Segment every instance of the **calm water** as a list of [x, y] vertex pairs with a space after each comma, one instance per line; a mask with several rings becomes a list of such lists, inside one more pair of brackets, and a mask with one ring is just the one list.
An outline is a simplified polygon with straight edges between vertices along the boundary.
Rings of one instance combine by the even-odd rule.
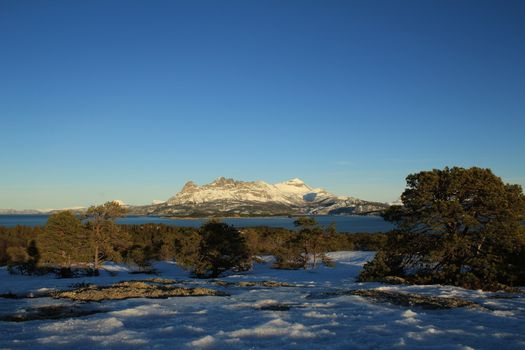
[[[393, 225], [376, 216], [317, 216], [316, 219], [321, 225], [326, 227], [332, 223], [336, 223], [336, 228], [338, 232], [385, 232], [392, 229]], [[225, 218], [221, 221], [239, 227], [252, 227], [259, 226], [280, 227], [292, 229], [294, 219], [286, 217], [256, 217], [252, 218]], [[172, 219], [156, 217], [132, 216], [123, 218], [116, 220], [120, 224], [134, 224], [157, 223], [176, 226], [197, 227], [201, 226], [207, 219]], [[0, 215], [0, 226], [13, 227], [17, 225], [31, 226], [44, 225], [49, 217], [46, 215]]]

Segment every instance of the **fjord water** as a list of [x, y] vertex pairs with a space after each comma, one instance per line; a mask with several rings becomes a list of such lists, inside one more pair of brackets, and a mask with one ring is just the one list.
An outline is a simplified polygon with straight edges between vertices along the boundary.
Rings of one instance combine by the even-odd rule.
[[[395, 227], [378, 216], [327, 216], [315, 216], [319, 224], [326, 227], [335, 222], [337, 232], [386, 232]], [[287, 217], [248, 217], [244, 218], [225, 218], [221, 221], [236, 227], [254, 227], [258, 226], [281, 227], [290, 229], [294, 228], [293, 222], [296, 219]], [[151, 223], [164, 224], [173, 226], [198, 227], [208, 219], [203, 218], [197, 219], [174, 219], [161, 217], [147, 216], [130, 216], [116, 220], [120, 224], [144, 224]], [[13, 227], [18, 225], [29, 226], [33, 226], [44, 225], [47, 221], [49, 215], [0, 215], [0, 226]]]

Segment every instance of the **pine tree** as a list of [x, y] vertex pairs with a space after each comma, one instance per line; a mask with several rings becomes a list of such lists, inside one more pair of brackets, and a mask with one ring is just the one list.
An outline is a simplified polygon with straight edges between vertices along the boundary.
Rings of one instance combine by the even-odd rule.
[[330, 241], [335, 231], [335, 227], [332, 225], [326, 230], [319, 226], [315, 219], [311, 217], [302, 217], [297, 219], [294, 223], [298, 230], [291, 238], [279, 251], [276, 257], [277, 259], [276, 266], [280, 268], [301, 268], [306, 269], [310, 267], [314, 269], [322, 262], [326, 265], [332, 266], [331, 261], [326, 254]]
[[198, 277], [203, 278], [215, 278], [229, 269], [244, 270], [251, 268], [251, 255], [249, 251], [244, 238], [236, 228], [227, 224], [215, 221], [210, 221], [202, 226], [198, 232], [201, 238], [198, 250], [194, 260], [189, 262], [194, 274]]
[[101, 262], [107, 259], [112, 259], [117, 261], [121, 259], [120, 251], [122, 251], [130, 245], [130, 238], [128, 234], [115, 224], [115, 219], [124, 216], [128, 211], [116, 202], [112, 201], [98, 206], [91, 206], [87, 211], [86, 216], [88, 219], [88, 227], [90, 230], [90, 235], [89, 242], [91, 247], [93, 268], [97, 271]]
[[35, 249], [28, 250], [28, 256], [37, 249], [40, 254], [40, 260], [44, 265], [57, 266], [63, 268], [70, 269], [72, 265], [85, 262], [87, 254], [86, 248], [87, 242], [87, 234], [79, 219], [74, 214], [69, 211], [63, 211], [51, 215], [48, 219], [43, 232], [37, 236], [37, 245]]
[[398, 233], [392, 234], [386, 248], [365, 268], [361, 279], [372, 279], [388, 272], [402, 273], [406, 271], [416, 271], [423, 282], [434, 282], [460, 285], [473, 288], [489, 288], [498, 283], [514, 284], [525, 282], [524, 264], [519, 262], [525, 260], [525, 231], [522, 223], [525, 218], [525, 198], [521, 186], [506, 184], [489, 169], [473, 168], [467, 169], [455, 167], [439, 170], [425, 171], [407, 176], [407, 187], [402, 196], [403, 206], [393, 206], [385, 213], [384, 218], [398, 225]]

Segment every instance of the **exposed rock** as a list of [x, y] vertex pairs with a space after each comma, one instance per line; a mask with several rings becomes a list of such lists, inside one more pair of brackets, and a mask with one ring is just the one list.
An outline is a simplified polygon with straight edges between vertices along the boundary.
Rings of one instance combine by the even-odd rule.
[[18, 299], [19, 297], [18, 295], [11, 292], [7, 292], [9, 293], [0, 294], [0, 298], [13, 299]]
[[405, 284], [409, 284], [409, 282], [403, 278], [396, 276], [385, 276], [385, 277], [377, 281], [383, 283], [396, 285]]
[[494, 284], [487, 289], [490, 290], [494, 290], [492, 291], [511, 293], [518, 294], [522, 294], [525, 292], [519, 288], [515, 287], [508, 286], [500, 283], [496, 283]]
[[266, 287], [295, 287], [297, 286], [286, 282], [270, 281], [271, 280], [259, 281], [249, 281], [231, 282], [216, 280], [218, 281], [214, 281], [215, 284], [222, 286], [229, 287], [227, 286], [242, 287], [253, 287], [257, 286]]
[[108, 311], [104, 309], [87, 309], [72, 305], [52, 305], [48, 306], [44, 306], [36, 308], [31, 308], [12, 314], [0, 316], [0, 321], [13, 322], [22, 322], [36, 320], [59, 319], [85, 316]]
[[153, 275], [157, 275], [158, 273], [158, 271], [156, 269], [152, 268], [146, 268], [138, 270], [130, 271], [127, 273], [134, 275], [140, 274]]
[[198, 190], [198, 185], [192, 181], [188, 181], [183, 187], [181, 191], [182, 192], [189, 192]]
[[143, 282], [148, 282], [162, 284], [169, 284], [182, 283], [182, 281], [173, 280], [173, 279], [154, 278], [150, 278], [142, 281]]
[[473, 302], [455, 297], [443, 297], [429, 296], [417, 294], [395, 292], [372, 289], [373, 290], [357, 290], [349, 291], [348, 294], [369, 298], [381, 302], [387, 302], [398, 305], [411, 307], [415, 306], [427, 309], [446, 309], [462, 307], [479, 307], [479, 305]]
[[476, 303], [463, 299], [452, 297], [443, 297], [429, 296], [418, 294], [394, 292], [374, 289], [368, 290], [345, 290], [308, 294], [307, 299], [324, 299], [333, 298], [346, 295], [350, 295], [359, 296], [372, 299], [381, 302], [388, 302], [397, 305], [412, 307], [421, 307], [427, 309], [445, 309], [463, 307], [481, 307]]
[[125, 281], [108, 286], [91, 286], [69, 291], [60, 291], [53, 294], [54, 298], [66, 298], [78, 301], [92, 301], [115, 300], [134, 298], [161, 298], [191, 296], [226, 296], [229, 294], [219, 291], [206, 288], [186, 288], [154, 284], [150, 284], [143, 281]]
[[495, 294], [489, 297], [489, 298], [494, 299], [515, 299], [521, 297], [515, 293], [499, 293], [499, 292]]
[[52, 292], [53, 291], [45, 291], [31, 292], [32, 291], [25, 293], [17, 294], [10, 292], [2, 294], [0, 294], [0, 298], [11, 299], [26, 299], [50, 297]]
[[291, 306], [287, 304], [276, 303], [274, 304], [263, 305], [258, 308], [259, 310], [272, 311], [289, 311]]

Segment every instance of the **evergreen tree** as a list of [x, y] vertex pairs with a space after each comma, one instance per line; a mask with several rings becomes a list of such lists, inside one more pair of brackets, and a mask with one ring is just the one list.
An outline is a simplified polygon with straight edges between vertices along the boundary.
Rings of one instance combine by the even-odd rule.
[[[72, 265], [85, 262], [87, 255], [86, 247], [87, 243], [87, 234], [79, 219], [74, 214], [69, 211], [63, 211], [51, 215], [48, 219], [43, 231], [37, 238], [37, 243], [36, 247], [30, 245], [27, 252], [28, 261], [32, 254], [34, 259], [39, 259], [44, 265], [57, 266], [63, 268], [70, 269]], [[40, 251], [40, 257], [37, 256]]]
[[488, 169], [474, 168], [467, 169], [455, 167], [441, 170], [425, 171], [407, 176], [407, 187], [402, 196], [403, 206], [393, 206], [384, 215], [385, 219], [398, 225], [398, 233], [392, 234], [386, 248], [382, 250], [372, 262], [366, 266], [361, 279], [371, 279], [389, 273], [403, 274], [416, 271], [419, 278], [424, 282], [435, 282], [460, 285], [475, 288], [488, 288], [497, 283], [515, 284], [525, 282], [525, 276], [521, 261], [525, 260], [525, 232], [522, 223], [525, 218], [525, 198], [521, 186], [506, 184]]
[[11, 246], [6, 249], [6, 251], [8, 258], [8, 271], [12, 274], [26, 274], [24, 266], [25, 266], [29, 258], [27, 251], [23, 247], [19, 246]]
[[142, 272], [146, 271], [151, 268], [151, 263], [149, 258], [151, 246], [143, 246], [135, 245], [128, 249], [126, 253], [126, 257], [127, 263], [131, 265], [135, 264]]
[[178, 236], [174, 239], [175, 259], [178, 265], [188, 269], [193, 269], [199, 259], [200, 251], [201, 235], [196, 231], [190, 231]]
[[98, 206], [91, 206], [87, 211], [86, 215], [88, 219], [88, 226], [90, 230], [90, 244], [92, 252], [92, 261], [94, 270], [97, 271], [101, 262], [107, 259], [111, 259], [117, 261], [121, 259], [120, 251], [125, 250], [130, 244], [131, 237], [114, 222], [116, 218], [124, 216], [128, 211], [117, 202], [112, 201]]
[[320, 226], [313, 217], [299, 217], [293, 224], [299, 229], [278, 252], [276, 258], [277, 259], [276, 266], [280, 268], [301, 268], [306, 269], [310, 267], [314, 269], [322, 262], [331, 266], [332, 262], [326, 255], [331, 239], [335, 232], [335, 228], [332, 224], [326, 231]]
[[202, 278], [215, 278], [229, 269], [246, 270], [251, 267], [251, 256], [244, 238], [237, 229], [229, 225], [215, 221], [210, 221], [202, 226], [199, 231], [200, 241], [198, 250], [193, 257], [188, 255], [188, 265], [196, 276]]

